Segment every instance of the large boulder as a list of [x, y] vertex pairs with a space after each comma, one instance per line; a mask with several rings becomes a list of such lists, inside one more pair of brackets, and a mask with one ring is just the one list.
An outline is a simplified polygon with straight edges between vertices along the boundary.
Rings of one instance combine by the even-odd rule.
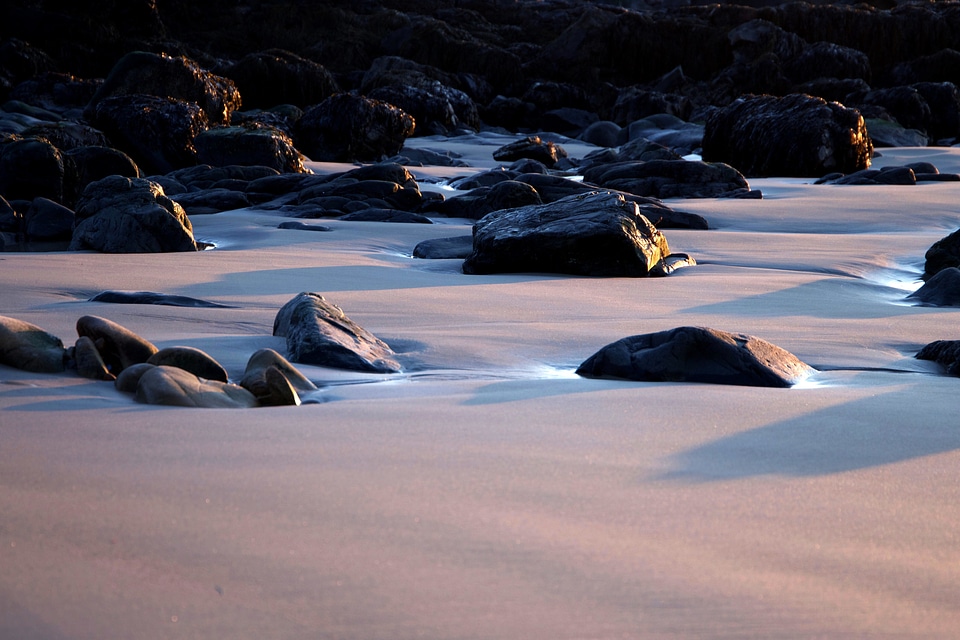
[[398, 154], [406, 139], [415, 133], [415, 121], [413, 117], [394, 105], [362, 96], [340, 92], [307, 110], [294, 128], [294, 141], [297, 147], [312, 160], [341, 162], [358, 161], [375, 161]]
[[566, 197], [549, 204], [528, 206], [490, 213], [473, 226], [473, 252], [463, 263], [463, 273], [476, 274], [533, 272], [596, 276], [648, 276], [671, 254], [666, 239], [639, 211], [637, 205], [612, 192], [599, 191]]
[[740, 172], [727, 164], [680, 160], [652, 160], [644, 162], [631, 162], [596, 166], [584, 172], [584, 180], [601, 187], [654, 198], [711, 198], [740, 193], [744, 194], [750, 190], [749, 184]]
[[273, 334], [286, 338], [286, 344], [290, 359], [294, 362], [374, 373], [395, 373], [400, 371], [400, 365], [395, 359], [393, 352], [387, 344], [348, 318], [340, 307], [328, 302], [320, 294], [304, 292], [287, 302], [279, 311], [275, 319]]
[[71, 180], [66, 181], [64, 187], [64, 200], [71, 205], [75, 203], [87, 185], [112, 175], [118, 175], [131, 178], [141, 178], [139, 168], [130, 156], [118, 149], [104, 146], [80, 146], [63, 153], [64, 157], [72, 166]]
[[722, 109], [713, 112], [706, 120], [702, 148], [702, 160], [710, 162], [722, 162], [731, 165], [748, 177], [780, 176], [819, 177], [831, 172], [852, 173], [870, 166], [872, 146], [863, 118], [858, 111], [815, 97], [802, 94], [792, 94], [781, 98], [769, 95], [747, 96]]
[[249, 408], [258, 406], [258, 401], [254, 395], [239, 385], [213, 380], [203, 379], [183, 369], [164, 365], [158, 366], [149, 365], [143, 368], [136, 382], [135, 398], [139, 402], [147, 404], [202, 408]]
[[41, 139], [17, 139], [0, 146], [0, 195], [9, 200], [31, 200], [37, 197], [44, 197], [57, 202], [63, 202], [65, 170], [63, 154], [49, 141]]
[[10, 317], [0, 316], [0, 364], [28, 371], [42, 373], [54, 373], [63, 371], [65, 367], [66, 353], [61, 339], [37, 326], [27, 322]]
[[815, 371], [786, 350], [756, 337], [701, 327], [679, 327], [670, 330], [627, 337], [606, 346], [582, 363], [577, 370], [578, 374], [587, 377], [615, 378], [654, 382], [694, 382], [769, 387], [789, 387]]
[[37, 241], [59, 241], [71, 239], [76, 216], [73, 211], [62, 205], [42, 197], [34, 199], [24, 216], [24, 230], [28, 240]]
[[295, 148], [292, 139], [280, 130], [272, 127], [252, 123], [240, 126], [213, 128], [198, 134], [195, 139], [198, 162], [214, 166], [244, 165], [265, 166], [282, 173], [286, 172], [303, 173], [308, 171], [303, 164], [303, 155]]
[[128, 154], [145, 174], [163, 174], [198, 163], [194, 141], [197, 135], [209, 127], [205, 113], [197, 104], [171, 98], [140, 94], [134, 94], [107, 98], [97, 103], [90, 117], [96, 126], [105, 132], [115, 146]]
[[245, 108], [269, 108], [279, 104], [291, 104], [303, 107], [320, 103], [338, 90], [337, 82], [331, 73], [321, 64], [281, 49], [272, 49], [264, 51], [249, 53], [235, 63], [223, 69], [221, 74], [233, 80], [240, 92]]
[[477, 220], [494, 211], [530, 205], [538, 205], [543, 203], [535, 188], [528, 184], [512, 180], [506, 180], [490, 186], [479, 187], [464, 195], [434, 203], [426, 210], [431, 213], [436, 213], [449, 217], [463, 218]]
[[239, 92], [231, 80], [216, 75], [202, 68], [194, 61], [186, 57], [135, 51], [121, 57], [92, 98], [85, 112], [88, 119], [95, 114], [97, 105], [104, 100], [111, 97], [142, 94], [165, 98], [171, 98], [197, 104], [204, 112], [208, 121], [213, 124], [229, 124], [231, 113], [239, 108], [241, 100]]
[[189, 219], [181, 206], [166, 196], [160, 186], [146, 179], [111, 176], [87, 186], [76, 207], [76, 223], [70, 247], [72, 251], [89, 249], [106, 253], [131, 253], [193, 251], [198, 249]]

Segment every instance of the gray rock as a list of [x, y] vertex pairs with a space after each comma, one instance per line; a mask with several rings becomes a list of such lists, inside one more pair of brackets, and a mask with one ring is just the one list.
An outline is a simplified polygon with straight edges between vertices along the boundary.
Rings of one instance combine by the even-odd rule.
[[71, 250], [90, 249], [106, 253], [122, 253], [196, 251], [197, 247], [189, 218], [181, 206], [166, 196], [160, 186], [147, 180], [112, 176], [88, 185], [77, 204], [76, 213], [76, 226], [70, 246]]
[[161, 349], [149, 357], [146, 363], [158, 366], [170, 366], [182, 369], [207, 380], [227, 382], [228, 378], [226, 370], [213, 358], [202, 350], [191, 347], [176, 346]]
[[136, 393], [139, 382], [143, 374], [156, 367], [154, 365], [143, 362], [127, 367], [116, 376], [115, 384], [115, 388], [120, 391], [128, 393]]
[[954, 267], [946, 267], [932, 276], [915, 292], [907, 296], [907, 300], [913, 301], [923, 306], [948, 307], [960, 306], [960, 268]]
[[400, 365], [395, 359], [395, 355], [387, 344], [349, 319], [339, 307], [330, 303], [317, 293], [304, 292], [289, 301], [279, 310], [274, 323], [273, 335], [286, 337], [286, 344], [290, 359], [299, 363], [376, 373], [394, 373], [400, 371]]
[[86, 337], [92, 340], [108, 369], [112, 373], [117, 375], [131, 365], [147, 362], [158, 350], [153, 344], [126, 328], [108, 319], [96, 316], [86, 315], [78, 319], [76, 325], [77, 332], [79, 337]]
[[567, 197], [547, 205], [537, 205], [493, 212], [477, 222], [473, 229], [473, 251], [463, 264], [463, 273], [474, 274], [535, 272], [595, 276], [647, 276], [670, 252], [666, 239], [639, 211], [637, 205], [612, 192], [600, 191]]
[[37, 326], [14, 318], [0, 316], [0, 364], [23, 370], [40, 373], [54, 373], [64, 371], [65, 367], [66, 352], [60, 339]]
[[703, 327], [679, 327], [671, 330], [628, 337], [607, 345], [580, 365], [576, 373], [586, 377], [601, 377], [656, 382], [697, 382], [768, 387], [788, 387], [815, 371], [792, 354], [764, 340], [748, 335], [731, 333]]
[[166, 366], [154, 366], [143, 371], [138, 380], [135, 397], [137, 401], [145, 404], [190, 407], [209, 408], [249, 408], [259, 406], [256, 397], [251, 393], [238, 385], [218, 381], [204, 380], [189, 372], [179, 368]]
[[930, 138], [923, 132], [916, 129], [906, 128], [897, 122], [881, 118], [866, 118], [865, 123], [874, 147], [898, 147], [911, 146], [926, 147], [930, 142]]
[[710, 115], [706, 121], [702, 146], [702, 160], [709, 162], [723, 162], [735, 167], [747, 177], [783, 176], [806, 177], [820, 177], [831, 172], [852, 173], [869, 167], [873, 148], [863, 118], [858, 111], [814, 97], [801, 94], [791, 94], [781, 98], [768, 95], [744, 97]]

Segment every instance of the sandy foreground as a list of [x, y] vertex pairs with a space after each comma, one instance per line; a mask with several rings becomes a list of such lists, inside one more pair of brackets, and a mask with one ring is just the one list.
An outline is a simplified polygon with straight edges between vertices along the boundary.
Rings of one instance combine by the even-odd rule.
[[[902, 298], [917, 287], [925, 249], [960, 226], [960, 184], [931, 182], [911, 187], [816, 186], [799, 179], [752, 180], [764, 200], [671, 200], [672, 207], [701, 214], [716, 228], [709, 231], [665, 230], [671, 249], [692, 254], [700, 264], [663, 279], [599, 279], [534, 275], [466, 276], [457, 260], [418, 261], [410, 253], [420, 239], [469, 234], [465, 220], [424, 226], [323, 220], [332, 233], [277, 229], [278, 215], [248, 210], [192, 217], [197, 237], [218, 247], [198, 254], [104, 255], [90, 253], [0, 254], [0, 313], [35, 323], [73, 344], [77, 317], [106, 316], [163, 347], [186, 344], [206, 350], [238, 379], [250, 354], [260, 347], [285, 348], [270, 332], [278, 307], [301, 291], [317, 291], [398, 351], [405, 373], [387, 377], [301, 367], [321, 388], [300, 407], [248, 410], [198, 410], [139, 405], [108, 383], [0, 368], [0, 639], [181, 638], [510, 639], [705, 638], [950, 638], [960, 634], [960, 381], [912, 357], [928, 341], [960, 338], [960, 310], [913, 307]], [[790, 390], [580, 379], [572, 370], [613, 339], [684, 325], [700, 325], [755, 335], [782, 346], [821, 371]], [[93, 303], [86, 299], [106, 289], [183, 294], [231, 306], [222, 310]], [[886, 149], [874, 166], [929, 159], [946, 172], [960, 172], [960, 149]], [[475, 140], [456, 149], [490, 167], [491, 149]], [[476, 170], [414, 169], [426, 181]]]

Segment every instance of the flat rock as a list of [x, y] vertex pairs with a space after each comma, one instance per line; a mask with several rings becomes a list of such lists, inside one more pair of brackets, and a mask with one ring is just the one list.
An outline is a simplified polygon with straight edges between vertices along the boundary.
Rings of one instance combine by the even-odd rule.
[[10, 317], [0, 316], [0, 364], [28, 371], [42, 373], [64, 372], [66, 351], [61, 340], [36, 325]]
[[97, 294], [88, 300], [92, 302], [127, 304], [144, 304], [202, 308], [231, 308], [230, 306], [185, 296], [144, 291], [134, 292], [108, 290]]
[[274, 323], [273, 335], [286, 337], [286, 344], [290, 359], [299, 363], [376, 373], [394, 373], [400, 371], [400, 365], [394, 358], [394, 353], [387, 344], [349, 319], [339, 307], [327, 301], [320, 294], [305, 292], [299, 294], [280, 309]]
[[787, 351], [756, 337], [700, 327], [679, 327], [670, 330], [628, 337], [607, 345], [580, 365], [576, 373], [585, 377], [612, 378], [654, 382], [692, 382], [769, 387], [789, 387], [813, 372], [812, 368]]

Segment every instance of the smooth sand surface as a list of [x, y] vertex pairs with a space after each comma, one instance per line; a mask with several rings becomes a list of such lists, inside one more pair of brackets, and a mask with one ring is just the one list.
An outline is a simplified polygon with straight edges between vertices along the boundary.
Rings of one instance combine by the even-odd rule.
[[[465, 220], [426, 225], [323, 221], [333, 232], [279, 230], [277, 214], [248, 210], [192, 217], [197, 236], [218, 246], [198, 254], [104, 255], [90, 253], [0, 254], [0, 314], [33, 322], [73, 344], [76, 319], [88, 313], [110, 318], [162, 346], [186, 345], [207, 350], [238, 380], [252, 351], [285, 344], [270, 334], [278, 307], [301, 291], [319, 292], [397, 351], [405, 373], [380, 377], [300, 366], [321, 387], [303, 406], [244, 410], [183, 409], [140, 405], [108, 383], [0, 368], [0, 639], [199, 638], [481, 639], [746, 638], [951, 638], [960, 630], [960, 382], [912, 356], [928, 341], [960, 338], [960, 310], [912, 307], [903, 298], [918, 286], [925, 249], [960, 226], [960, 183], [926, 183], [910, 187], [815, 186], [805, 179], [752, 180], [764, 200], [685, 200], [667, 204], [708, 218], [710, 231], [665, 230], [671, 249], [692, 254], [700, 264], [662, 279], [601, 279], [535, 275], [466, 276], [458, 260], [415, 260], [410, 253], [421, 239], [469, 234]], [[580, 379], [572, 370], [596, 350], [619, 337], [695, 324], [756, 335], [792, 352], [821, 371], [792, 390]], [[231, 306], [214, 309], [92, 303], [87, 298], [106, 289], [183, 294]], [[960, 149], [884, 149], [875, 166], [930, 159], [945, 172], [960, 172]], [[474, 140], [458, 143], [465, 156], [491, 167], [490, 148]], [[475, 169], [414, 169], [423, 180], [473, 173]]]

